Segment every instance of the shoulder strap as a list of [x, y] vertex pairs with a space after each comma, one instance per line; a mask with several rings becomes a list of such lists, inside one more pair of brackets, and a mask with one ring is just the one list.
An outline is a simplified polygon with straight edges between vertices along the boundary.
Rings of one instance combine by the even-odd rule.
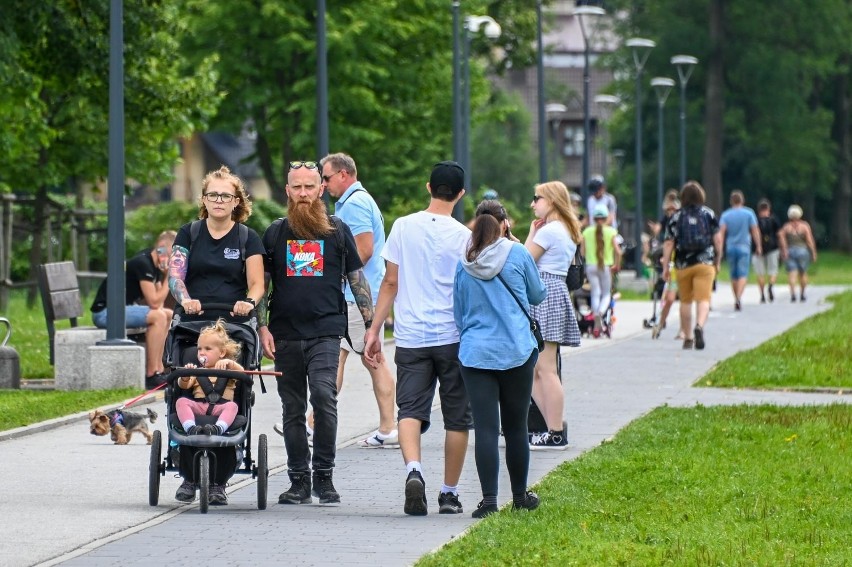
[[239, 230], [238, 228], [239, 236], [238, 234], [239, 239], [240, 257], [244, 264], [246, 257], [246, 245], [248, 238], [248, 227], [244, 224], [238, 222]]
[[523, 306], [516, 294], [514, 292], [508, 285], [503, 278], [501, 274], [498, 273], [496, 277], [498, 278], [503, 285], [512, 296], [515, 300], [519, 306], [521, 310], [530, 322], [532, 325], [533, 321], [532, 318], [528, 312]]
[[190, 241], [189, 252], [191, 252], [193, 246], [200, 232], [201, 224], [203, 221], [203, 219], [193, 221], [190, 225]]
[[[336, 216], [330, 214], [330, 218], [335, 227], [334, 232], [336, 242], [342, 253], [341, 276], [341, 282], [343, 286], [346, 279], [346, 266], [347, 252], [344, 234], [343, 221]], [[348, 330], [349, 326], [348, 321], [348, 309], [344, 302], [342, 309], [346, 318], [346, 330], [344, 336], [345, 339], [354, 352], [359, 355], [363, 355], [363, 351], [359, 351], [355, 349]]]

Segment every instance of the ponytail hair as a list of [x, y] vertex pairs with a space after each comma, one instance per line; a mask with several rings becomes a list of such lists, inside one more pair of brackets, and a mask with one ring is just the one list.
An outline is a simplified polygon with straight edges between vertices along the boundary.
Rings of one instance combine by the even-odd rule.
[[467, 261], [471, 262], [488, 246], [503, 236], [503, 222], [508, 218], [505, 208], [496, 200], [485, 200], [477, 207], [471, 236], [465, 256]]
[[595, 230], [596, 254], [596, 264], [599, 269], [604, 269], [604, 257], [605, 245], [603, 235], [603, 228], [604, 222], [597, 222]]

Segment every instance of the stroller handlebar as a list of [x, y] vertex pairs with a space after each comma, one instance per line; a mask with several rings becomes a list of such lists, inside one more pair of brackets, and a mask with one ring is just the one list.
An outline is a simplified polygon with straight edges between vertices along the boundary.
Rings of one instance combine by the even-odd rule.
[[170, 372], [166, 379], [168, 383], [172, 383], [180, 377], [201, 375], [211, 377], [220, 377], [230, 379], [234, 379], [251, 384], [255, 381], [252, 375], [247, 374], [243, 371], [235, 370], [211, 369], [201, 368], [178, 368]]

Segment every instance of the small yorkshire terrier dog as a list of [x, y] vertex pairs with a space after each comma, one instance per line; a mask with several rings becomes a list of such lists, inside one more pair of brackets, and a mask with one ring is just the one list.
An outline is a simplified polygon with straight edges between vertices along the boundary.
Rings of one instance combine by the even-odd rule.
[[153, 437], [145, 421], [146, 417], [153, 424], [159, 415], [151, 409], [147, 409], [147, 416], [137, 413], [119, 410], [114, 410], [106, 413], [98, 410], [89, 413], [91, 435], [104, 436], [109, 433], [114, 443], [120, 445], [128, 444], [134, 431], [144, 436], [150, 446]]

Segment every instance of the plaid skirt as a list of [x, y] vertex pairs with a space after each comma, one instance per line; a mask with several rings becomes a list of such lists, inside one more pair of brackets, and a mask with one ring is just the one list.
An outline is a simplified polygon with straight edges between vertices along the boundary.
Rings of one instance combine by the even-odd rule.
[[540, 276], [547, 290], [547, 296], [541, 304], [531, 306], [531, 316], [537, 319], [541, 325], [543, 337], [545, 341], [557, 343], [561, 345], [575, 347], [580, 345], [581, 337], [577, 321], [565, 280], [565, 276], [560, 276], [540, 271]]

